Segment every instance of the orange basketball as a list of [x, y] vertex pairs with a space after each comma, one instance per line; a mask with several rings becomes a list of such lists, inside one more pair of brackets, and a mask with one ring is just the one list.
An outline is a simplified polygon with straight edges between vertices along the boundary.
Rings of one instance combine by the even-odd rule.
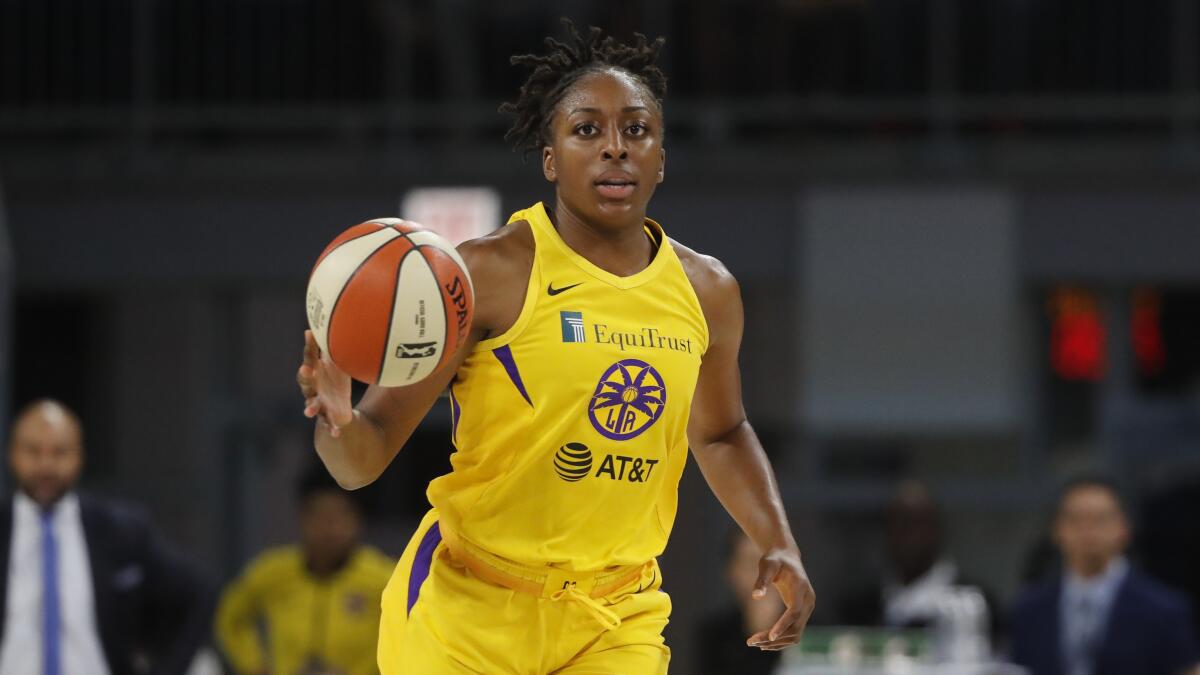
[[338, 367], [359, 381], [387, 386], [401, 386], [416, 383], [442, 367], [466, 339], [472, 321], [474, 301], [472, 282], [462, 259], [448, 241], [415, 223], [395, 218], [380, 218], [352, 226], [333, 240], [319, 257], [309, 279], [307, 294], [307, 318], [318, 345]]

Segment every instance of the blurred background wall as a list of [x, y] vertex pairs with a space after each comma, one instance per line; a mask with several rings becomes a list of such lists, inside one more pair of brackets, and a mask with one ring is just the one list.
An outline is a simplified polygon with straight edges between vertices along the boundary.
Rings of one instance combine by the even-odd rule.
[[[317, 252], [341, 228], [372, 217], [395, 215], [410, 188], [487, 185], [500, 193], [504, 214], [553, 195], [537, 168], [504, 147], [498, 102], [513, 97], [520, 78], [506, 58], [538, 48], [563, 14], [628, 36], [633, 30], [666, 37], [668, 175], [650, 209], [673, 237], [722, 259], [741, 281], [748, 315], [742, 358], [747, 407], [776, 464], [801, 546], [823, 601], [873, 575], [881, 555], [881, 507], [898, 479], [916, 477], [928, 482], [948, 513], [951, 548], [964, 567], [1009, 600], [1043, 528], [1054, 485], [1074, 469], [1097, 467], [1117, 472], [1139, 500], [1196, 477], [1200, 445], [1197, 340], [1200, 336], [1200, 13], [1192, 0], [733, 0], [485, 3], [468, 0], [0, 0], [0, 235], [0, 421], [34, 396], [56, 395], [81, 411], [88, 436], [87, 486], [148, 503], [167, 534], [219, 578], [227, 578], [255, 551], [293, 536], [293, 481], [313, 452], [293, 380], [302, 344], [304, 283]], [[669, 634], [679, 672], [690, 672], [695, 621], [725, 601], [721, 573], [723, 514], [693, 466], [684, 477], [681, 514], [664, 565], [676, 608]], [[447, 465], [449, 414], [439, 406], [371, 494], [372, 540], [397, 555], [423, 509], [423, 485]], [[833, 621], [832, 604], [821, 603], [816, 620]]]

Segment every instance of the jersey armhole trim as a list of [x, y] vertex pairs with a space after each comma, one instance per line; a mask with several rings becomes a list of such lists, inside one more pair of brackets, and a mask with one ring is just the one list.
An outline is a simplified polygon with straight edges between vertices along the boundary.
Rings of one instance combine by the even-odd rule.
[[525, 295], [520, 313], [513, 325], [501, 334], [478, 342], [472, 352], [490, 351], [508, 344], [512, 342], [520, 336], [531, 321], [539, 295], [538, 291], [541, 279], [540, 260], [537, 249], [539, 243], [534, 235], [534, 253]]
[[[709, 325], [709, 319], [705, 313], [703, 305], [700, 300], [691, 278], [687, 273], [687, 268], [685, 267], [672, 246], [672, 251], [684, 279], [686, 280], [690, 298], [694, 308], [701, 320], [703, 331], [703, 349], [700, 354], [702, 358], [706, 354], [711, 342], [711, 333]], [[666, 237], [664, 244], [671, 245], [673, 241], [670, 237]]]

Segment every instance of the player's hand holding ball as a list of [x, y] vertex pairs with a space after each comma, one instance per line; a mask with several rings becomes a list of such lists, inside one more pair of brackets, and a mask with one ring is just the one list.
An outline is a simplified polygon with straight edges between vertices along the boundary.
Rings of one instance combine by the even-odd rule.
[[299, 369], [297, 380], [305, 400], [304, 415], [310, 418], [320, 417], [330, 428], [332, 436], [338, 436], [341, 428], [352, 421], [353, 417], [350, 376], [345, 373], [326, 355], [321, 353], [311, 330], [306, 330], [303, 362]]
[[330, 425], [333, 436], [354, 418], [350, 396], [350, 378], [387, 387], [413, 385], [444, 366], [467, 337], [473, 315], [474, 302], [473, 287], [464, 262], [448, 241], [414, 223], [393, 218], [381, 218], [355, 225], [337, 236], [319, 257], [310, 277], [306, 301], [309, 329], [306, 333], [305, 357], [297, 378], [306, 401], [305, 416], [320, 417]]

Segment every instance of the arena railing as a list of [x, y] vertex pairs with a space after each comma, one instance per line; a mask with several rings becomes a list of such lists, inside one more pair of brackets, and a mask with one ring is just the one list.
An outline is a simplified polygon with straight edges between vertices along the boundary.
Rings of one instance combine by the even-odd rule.
[[[668, 34], [674, 47], [666, 54], [673, 87], [668, 109], [673, 133], [701, 140], [786, 137], [798, 123], [812, 126], [805, 133], [835, 133], [863, 128], [910, 136], [991, 135], [1023, 130], [1060, 136], [1089, 131], [1146, 131], [1192, 141], [1200, 124], [1200, 12], [1194, 0], [1137, 3], [1097, 0], [1082, 10], [1064, 0], [931, 0], [925, 3], [897, 3], [886, 0], [807, 0], [803, 2], [706, 3], [687, 13], [650, 0], [633, 4], [654, 31]], [[485, 137], [502, 123], [494, 111], [516, 77], [500, 54], [537, 43], [517, 38], [553, 30], [556, 3], [528, 3], [530, 16], [502, 12], [491, 3], [459, 0], [419, 10], [401, 2], [338, 3], [322, 0], [3, 0], [0, 4], [0, 133], [12, 139], [98, 135], [145, 145], [164, 135], [222, 133], [310, 137], [351, 134], [461, 138]], [[576, 8], [594, 14], [598, 3], [575, 2]]]

